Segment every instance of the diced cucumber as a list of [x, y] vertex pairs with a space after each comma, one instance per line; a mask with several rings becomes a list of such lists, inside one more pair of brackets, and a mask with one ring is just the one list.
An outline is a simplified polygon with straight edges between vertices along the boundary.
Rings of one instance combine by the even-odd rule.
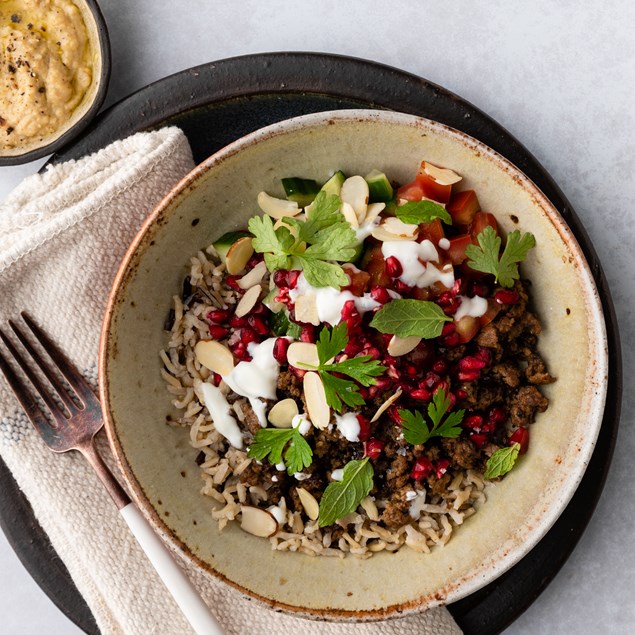
[[276, 313], [272, 314], [269, 319], [269, 324], [274, 334], [278, 336], [288, 336], [298, 340], [302, 330], [300, 326], [290, 321], [286, 310]]
[[297, 203], [301, 207], [305, 207], [311, 203], [320, 190], [319, 186], [315, 180], [301, 178], [299, 177], [289, 177], [281, 179], [286, 194], [288, 199]]
[[340, 170], [335, 173], [330, 179], [325, 182], [321, 189], [324, 192], [328, 195], [335, 195], [340, 196], [341, 188], [346, 178], [345, 174]]
[[279, 293], [279, 289], [274, 286], [267, 294], [261, 302], [275, 314], [281, 312], [285, 307], [284, 303], [276, 302], [275, 298]]
[[224, 264], [228, 252], [231, 246], [237, 241], [242, 238], [251, 236], [250, 232], [242, 231], [227, 232], [212, 244]]
[[388, 179], [384, 173], [378, 170], [372, 170], [365, 178], [369, 188], [369, 202], [387, 202], [391, 200], [393, 196], [393, 189]]
[[392, 198], [386, 202], [386, 206], [383, 212], [383, 216], [396, 216], [396, 210], [398, 206], [396, 198]]

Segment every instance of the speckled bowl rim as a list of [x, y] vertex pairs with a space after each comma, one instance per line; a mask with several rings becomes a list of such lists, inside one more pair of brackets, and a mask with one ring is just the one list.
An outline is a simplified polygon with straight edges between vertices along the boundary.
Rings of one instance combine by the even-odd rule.
[[[418, 116], [391, 111], [353, 109], [315, 113], [292, 118], [257, 130], [229, 144], [206, 159], [175, 185], [146, 219], [127, 251], [116, 276], [109, 296], [102, 329], [99, 350], [99, 389], [108, 440], [134, 500], [157, 533], [177, 552], [196, 568], [208, 573], [249, 597], [277, 610], [315, 619], [343, 621], [371, 621], [403, 616], [459, 600], [492, 582], [529, 553], [554, 524], [576, 491], [592, 455], [602, 422], [608, 382], [608, 345], [601, 301], [590, 267], [574, 235], [559, 212], [534, 183], [507, 159], [480, 141], [452, 127]], [[517, 547], [498, 555], [494, 562], [479, 563], [470, 573], [434, 593], [413, 600], [376, 609], [354, 611], [341, 609], [321, 609], [300, 607], [273, 600], [243, 587], [214, 569], [195, 555], [169, 528], [149, 501], [126, 458], [125, 451], [117, 435], [115, 422], [109, 410], [108, 355], [111, 320], [118, 305], [119, 290], [125, 287], [127, 277], [134, 274], [130, 265], [137, 251], [154, 226], [196, 187], [197, 181], [208, 171], [245, 148], [277, 136], [335, 121], [379, 122], [429, 127], [438, 134], [454, 137], [457, 141], [474, 149], [504, 172], [511, 174], [514, 180], [528, 192], [576, 258], [576, 264], [586, 292], [589, 311], [597, 315], [598, 320], [589, 325], [590, 352], [595, 354], [595, 378], [601, 378], [589, 409], [589, 421], [592, 425], [579, 450], [575, 465], [561, 481], [559, 490]]]
[[110, 41], [106, 21], [96, 0], [72, 0], [78, 5], [84, 5], [87, 13], [91, 15], [95, 22], [95, 34], [97, 38], [96, 47], [101, 64], [97, 88], [90, 105], [78, 120], [58, 136], [52, 134], [49, 142], [41, 146], [28, 146], [32, 148], [20, 154], [0, 154], [0, 166], [13, 166], [31, 162], [56, 152], [81, 134], [94, 119], [105, 100], [107, 93], [111, 72], [112, 63]]

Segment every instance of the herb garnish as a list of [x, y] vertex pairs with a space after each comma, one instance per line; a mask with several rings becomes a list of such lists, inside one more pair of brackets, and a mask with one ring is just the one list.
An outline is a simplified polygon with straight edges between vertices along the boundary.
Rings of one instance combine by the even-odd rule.
[[488, 460], [486, 464], [486, 469], [484, 474], [484, 478], [489, 479], [493, 479], [501, 476], [509, 472], [514, 466], [519, 455], [520, 447], [520, 443], [515, 443], [511, 446], [498, 449]]
[[320, 527], [331, 525], [339, 519], [356, 510], [358, 505], [369, 493], [373, 486], [373, 478], [374, 470], [367, 457], [361, 460], [351, 460], [344, 468], [342, 482], [334, 481], [327, 486], [324, 492], [320, 503], [319, 522]]
[[427, 442], [431, 437], [438, 437], [457, 438], [461, 432], [461, 423], [465, 413], [463, 409], [451, 413], [443, 420], [445, 415], [450, 407], [451, 402], [445, 390], [441, 388], [434, 394], [432, 402], [428, 406], [427, 411], [428, 417], [432, 423], [432, 427], [428, 427], [420, 411], [399, 410], [398, 412], [403, 421], [403, 435], [405, 440], [412, 445], [421, 445]]
[[[275, 230], [270, 216], [252, 217], [249, 222], [249, 230], [253, 235], [253, 246], [256, 251], [263, 253], [268, 269], [273, 272], [279, 269], [303, 269], [306, 280], [314, 287], [331, 286], [338, 289], [348, 284], [349, 280], [340, 265], [330, 261], [347, 262], [355, 256], [357, 240], [354, 231], [339, 210], [342, 202], [338, 196], [320, 192], [306, 212], [306, 221], [301, 221], [297, 218], [285, 217], [282, 225]], [[297, 239], [291, 232], [289, 228], [296, 229]]]
[[513, 286], [514, 280], [519, 278], [518, 263], [524, 261], [529, 251], [537, 244], [532, 233], [521, 234], [519, 230], [514, 230], [508, 235], [505, 247], [500, 258], [501, 239], [493, 228], [488, 226], [476, 236], [480, 246], [472, 245], [468, 246], [465, 253], [471, 259], [467, 264], [473, 269], [494, 275], [496, 280], [501, 286], [509, 288]]
[[353, 381], [335, 376], [331, 373], [340, 373], [350, 377], [363, 386], [367, 387], [376, 384], [376, 377], [388, 370], [370, 355], [356, 357], [335, 363], [327, 363], [334, 357], [345, 349], [349, 340], [346, 323], [342, 322], [331, 330], [325, 328], [320, 332], [320, 336], [316, 344], [320, 365], [316, 367], [303, 364], [304, 368], [317, 371], [323, 384], [328, 405], [338, 412], [342, 411], [343, 407], [342, 402], [351, 407], [361, 405], [365, 403], [359, 391], [358, 385]]
[[301, 326], [293, 322], [291, 322], [285, 310], [282, 310], [277, 313], [272, 313], [269, 319], [269, 325], [273, 333], [277, 336], [288, 336], [299, 341], [301, 334]]
[[452, 224], [452, 218], [445, 208], [435, 202], [427, 200], [411, 201], [397, 207], [395, 211], [396, 216], [403, 222], [409, 224], [417, 224], [430, 222], [439, 217], [445, 224]]
[[284, 455], [284, 460], [288, 474], [292, 475], [311, 465], [313, 452], [311, 448], [300, 432], [298, 427], [294, 428], [284, 429], [263, 428], [257, 431], [252, 444], [247, 451], [248, 456], [257, 460], [262, 460], [267, 457], [271, 465], [278, 465], [282, 460], [282, 454], [285, 447], [289, 444]]
[[440, 336], [445, 322], [452, 321], [451, 317], [447, 316], [439, 306], [433, 302], [413, 299], [396, 299], [388, 303], [375, 313], [370, 325], [383, 333], [393, 334], [402, 337], [416, 336], [427, 339], [435, 338]]

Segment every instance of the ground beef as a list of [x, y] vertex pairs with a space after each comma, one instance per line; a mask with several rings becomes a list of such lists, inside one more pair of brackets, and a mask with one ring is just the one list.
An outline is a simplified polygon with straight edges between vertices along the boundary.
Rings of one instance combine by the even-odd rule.
[[443, 448], [452, 462], [453, 466], [457, 466], [466, 469], [473, 469], [482, 464], [482, 452], [472, 441], [465, 439], [460, 439], [444, 438], [442, 441]]
[[412, 487], [408, 485], [395, 492], [389, 500], [386, 507], [380, 516], [380, 521], [387, 527], [391, 529], [396, 529], [408, 523], [412, 520], [409, 514], [411, 502], [406, 497], [406, 492], [412, 490]]
[[520, 384], [521, 372], [518, 366], [510, 362], [504, 362], [496, 365], [492, 368], [492, 372], [497, 376], [508, 386], [516, 389]]
[[555, 379], [547, 372], [545, 364], [539, 354], [529, 348], [524, 348], [522, 351], [523, 358], [528, 363], [524, 373], [527, 380], [530, 384], [538, 385], [552, 383]]
[[534, 422], [536, 412], [545, 412], [548, 406], [548, 399], [542, 395], [538, 389], [534, 386], [524, 386], [517, 391], [512, 397], [509, 412], [512, 424], [516, 426], [525, 426]]
[[243, 424], [254, 436], [262, 427], [258, 418], [256, 414], [253, 409], [249, 403], [245, 402], [246, 403], [241, 404], [241, 409], [244, 414], [244, 419]]

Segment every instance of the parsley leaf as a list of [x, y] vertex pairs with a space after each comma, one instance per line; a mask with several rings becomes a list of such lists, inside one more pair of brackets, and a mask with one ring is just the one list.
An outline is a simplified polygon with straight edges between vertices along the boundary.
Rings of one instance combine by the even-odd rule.
[[412, 299], [398, 299], [385, 304], [380, 310], [376, 312], [370, 325], [383, 333], [395, 334], [399, 337], [417, 336], [428, 339], [440, 336], [445, 322], [452, 321], [451, 317], [447, 316], [439, 306], [432, 302]]
[[501, 239], [492, 227], [488, 226], [477, 235], [479, 246], [469, 245], [466, 250], [466, 254], [470, 259], [468, 265], [473, 269], [494, 275], [496, 280], [501, 286], [509, 288], [513, 286], [514, 280], [519, 278], [518, 263], [524, 261], [529, 251], [537, 244], [532, 233], [521, 234], [519, 230], [514, 230], [508, 235], [505, 247], [500, 258]]
[[331, 374], [335, 373], [347, 375], [365, 387], [376, 384], [376, 377], [388, 370], [370, 355], [357, 357], [334, 363], [327, 363], [346, 348], [349, 339], [346, 323], [342, 322], [331, 330], [325, 328], [320, 332], [320, 336], [316, 344], [320, 364], [316, 367], [306, 367], [318, 372], [323, 384], [328, 405], [340, 413], [343, 409], [342, 402], [351, 407], [361, 405], [365, 403], [359, 392], [359, 388], [356, 382]]
[[362, 460], [351, 460], [344, 468], [342, 482], [332, 481], [325, 489], [320, 502], [319, 526], [324, 527], [332, 524], [339, 519], [356, 510], [358, 505], [369, 493], [373, 486], [373, 480], [374, 470], [367, 457]]
[[445, 224], [452, 224], [452, 218], [445, 208], [435, 202], [427, 200], [411, 201], [397, 207], [395, 211], [396, 216], [403, 222], [409, 224], [417, 224], [430, 222], [439, 217]]
[[301, 434], [298, 428], [282, 429], [264, 428], [257, 431], [252, 444], [248, 449], [248, 456], [257, 460], [262, 460], [268, 457], [269, 462], [273, 465], [277, 465], [282, 461], [283, 451], [288, 444], [284, 457], [288, 474], [292, 475], [297, 472], [301, 472], [304, 467], [309, 467], [312, 462], [312, 450], [308, 443]]
[[433, 395], [433, 400], [428, 406], [427, 413], [433, 427], [427, 425], [420, 411], [399, 410], [398, 412], [403, 421], [402, 425], [404, 438], [407, 442], [413, 445], [421, 445], [427, 442], [431, 437], [438, 437], [457, 438], [461, 432], [461, 423], [466, 412], [462, 409], [451, 413], [443, 420], [450, 406], [450, 399], [444, 390], [440, 389]]
[[487, 479], [493, 479], [501, 476], [509, 472], [514, 466], [518, 457], [520, 449], [520, 444], [516, 443], [511, 446], [499, 449], [487, 460], [484, 476]]
[[[331, 286], [338, 289], [349, 284], [349, 279], [337, 262], [347, 262], [355, 256], [357, 239], [354, 231], [339, 211], [342, 202], [338, 196], [320, 192], [307, 210], [305, 221], [290, 217], [282, 219], [284, 224], [274, 230], [273, 223], [269, 216], [255, 217], [249, 220], [249, 228], [254, 237], [252, 243], [256, 252], [264, 253], [265, 262], [270, 271], [295, 267], [303, 269], [307, 281], [314, 287]], [[289, 228], [295, 229], [296, 238]]]

